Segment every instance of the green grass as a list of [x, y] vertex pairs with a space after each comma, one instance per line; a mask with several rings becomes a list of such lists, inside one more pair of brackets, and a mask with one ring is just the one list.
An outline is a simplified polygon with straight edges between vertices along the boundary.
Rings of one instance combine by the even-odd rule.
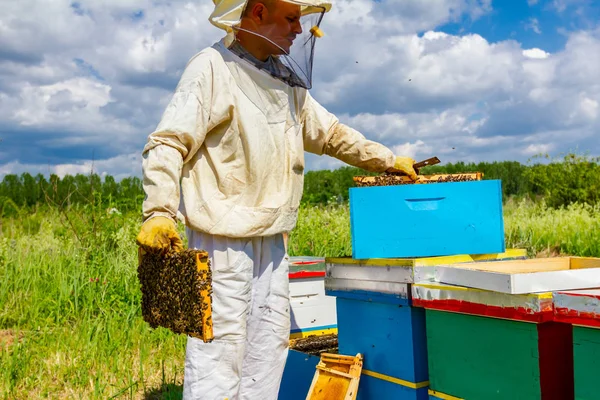
[[[0, 398], [13, 399], [47, 398], [92, 399], [176, 399], [181, 397], [185, 339], [162, 329], [152, 330], [143, 321], [140, 314], [140, 294], [136, 275], [137, 255], [134, 240], [140, 225], [139, 215], [122, 215], [76, 208], [63, 214], [52, 208], [20, 213], [18, 217], [2, 220], [2, 236], [0, 240]], [[529, 202], [509, 201], [505, 206], [507, 247], [527, 248], [532, 256], [547, 251], [584, 256], [600, 256], [600, 207], [575, 205], [565, 209], [554, 210]], [[308, 207], [301, 210], [297, 227], [290, 236], [290, 255], [344, 256], [351, 254], [348, 206], [326, 207]]]

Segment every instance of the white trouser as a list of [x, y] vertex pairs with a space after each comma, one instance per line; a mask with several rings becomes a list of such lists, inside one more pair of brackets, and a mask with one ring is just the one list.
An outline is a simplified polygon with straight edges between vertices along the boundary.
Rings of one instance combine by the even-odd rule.
[[288, 258], [284, 245], [283, 235], [246, 239], [236, 239], [214, 236], [187, 229], [189, 248], [207, 250], [211, 261], [213, 284], [212, 294], [214, 342], [204, 343], [200, 340], [188, 337], [185, 364], [183, 400], [276, 400], [288, 352], [290, 329], [290, 320]]

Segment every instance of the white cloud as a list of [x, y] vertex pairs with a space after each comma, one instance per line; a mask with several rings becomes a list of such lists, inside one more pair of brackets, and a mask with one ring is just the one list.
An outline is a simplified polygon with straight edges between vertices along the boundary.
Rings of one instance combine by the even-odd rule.
[[48, 85], [39, 86], [25, 85], [22, 89], [20, 94], [21, 102], [12, 118], [19, 124], [25, 126], [54, 124], [60, 120], [70, 124], [82, 119], [87, 123], [101, 122], [102, 118], [98, 113], [100, 108], [105, 106], [112, 101], [110, 94], [110, 87], [92, 80], [83, 78], [75, 78]]
[[[476, 19], [492, 11], [491, 0], [438, 0], [406, 1], [338, 0], [322, 25], [326, 36], [317, 42], [313, 96], [345, 122], [393, 149], [422, 159], [437, 154], [443, 161], [519, 159], [543, 148], [551, 151], [581, 145], [600, 155], [600, 144], [594, 138], [600, 130], [600, 30], [569, 33], [565, 49], [551, 53], [541, 48], [524, 48], [516, 39], [491, 42], [478, 34], [455, 35], [439, 31], [438, 26], [466, 18]], [[222, 33], [207, 22], [213, 3], [187, 0], [131, 0], [81, 1], [74, 7], [71, 1], [20, 0], [0, 3], [0, 139], [0, 175], [20, 171], [88, 172], [94, 152], [98, 171], [119, 175], [140, 174], [139, 155], [146, 137], [155, 127], [189, 57], [220, 38]], [[343, 164], [330, 158], [307, 155], [307, 169], [334, 168]], [[575, 4], [576, 0], [554, 0], [555, 8], [561, 10]]]
[[417, 140], [416, 142], [412, 143], [409, 142], [407, 143], [396, 145], [392, 147], [392, 151], [396, 154], [401, 154], [412, 158], [417, 159], [419, 154], [427, 154], [432, 152], [433, 148], [421, 140]]
[[538, 48], [533, 48], [531, 49], [524, 50], [523, 49], [522, 54], [526, 57], [534, 59], [544, 59], [548, 58], [550, 54]]
[[531, 144], [525, 148], [521, 153], [527, 156], [532, 156], [540, 154], [546, 154], [552, 151], [553, 151], [555, 146], [552, 144], [544, 143], [546, 144]]

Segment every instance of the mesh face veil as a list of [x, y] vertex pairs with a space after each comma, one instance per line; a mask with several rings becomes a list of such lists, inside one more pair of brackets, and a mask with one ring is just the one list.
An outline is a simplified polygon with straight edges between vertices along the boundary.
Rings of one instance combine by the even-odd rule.
[[[323, 36], [320, 26], [325, 13], [329, 11], [332, 3], [316, 0], [278, 0], [270, 6], [263, 5], [266, 12], [260, 16], [265, 19], [258, 23], [248, 16], [253, 10], [248, 9], [248, 0], [238, 0], [236, 5], [234, 0], [215, 0], [216, 6], [215, 11], [210, 19], [213, 24], [227, 30], [229, 34], [236, 36], [242, 31], [260, 39], [260, 47], [267, 59], [254, 60], [256, 66], [291, 86], [298, 86], [308, 89], [312, 88], [312, 77], [315, 45], [318, 39]], [[242, 18], [245, 14], [246, 23], [242, 24]], [[252, 5], [261, 4], [260, 2], [252, 2]]]

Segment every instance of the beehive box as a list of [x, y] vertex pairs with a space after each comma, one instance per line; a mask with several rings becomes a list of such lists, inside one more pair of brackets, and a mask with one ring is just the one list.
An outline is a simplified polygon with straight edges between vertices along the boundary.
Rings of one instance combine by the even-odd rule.
[[598, 379], [600, 375], [600, 289], [589, 289], [554, 293], [555, 316], [556, 320], [568, 324], [572, 324], [573, 334], [573, 353], [575, 398], [579, 400], [594, 400], [599, 398]]
[[492, 262], [470, 263], [465, 263], [454, 265], [440, 265], [421, 270], [422, 274], [427, 274], [427, 278], [431, 277], [438, 282], [514, 294], [546, 292], [594, 287], [600, 287], [600, 258], [570, 257], [557, 257], [555, 258], [541, 258], [526, 260], [516, 260]]
[[572, 332], [569, 325], [555, 322], [553, 296], [551, 292], [539, 293], [512, 294], [433, 282], [417, 282], [412, 287], [413, 306], [425, 308], [427, 337], [428, 361], [431, 399], [536, 399], [565, 400], [573, 399], [573, 363]]
[[484, 254], [463, 254], [439, 257], [375, 259], [355, 259], [348, 257], [329, 258], [325, 259], [327, 266], [327, 275], [325, 279], [326, 294], [333, 296], [344, 295], [345, 292], [351, 291], [355, 299], [361, 297], [365, 300], [371, 301], [375, 298], [383, 298], [388, 297], [402, 299], [409, 299], [408, 284], [420, 280], [433, 280], [436, 271], [432, 268], [438, 265], [452, 265], [509, 260], [524, 260], [527, 254], [525, 249], [509, 249], [502, 253]]
[[426, 309], [426, 325], [430, 390], [460, 399], [477, 400], [512, 400], [516, 399], [539, 400], [570, 400], [574, 399], [572, 334], [570, 325], [553, 322], [536, 323], [451, 312]]
[[412, 306], [425, 308], [426, 319], [429, 377], [430, 382], [429, 395], [431, 399], [520, 399], [561, 398], [573, 388], [571, 382], [564, 380], [560, 375], [570, 373], [568, 347], [570, 332], [562, 326], [551, 322], [554, 316], [552, 293], [514, 295], [431, 282], [418, 282], [412, 285]]
[[525, 250], [515, 249], [500, 254], [468, 255], [411, 259], [380, 259], [358, 260], [350, 258], [327, 258], [327, 277], [325, 283], [326, 294], [337, 297], [338, 346], [341, 354], [354, 354], [358, 352], [364, 355], [363, 374], [359, 389], [359, 398], [428, 399], [428, 377], [424, 309], [411, 307], [411, 285], [414, 281], [415, 271], [423, 266], [434, 265], [442, 262], [449, 263], [472, 262], [479, 260], [488, 260], [525, 257]]
[[372, 302], [366, 301], [360, 296], [355, 299], [351, 292], [337, 295], [338, 335], [339, 353], [350, 354], [359, 352], [364, 355], [363, 375], [368, 377], [360, 382], [358, 399], [387, 398], [394, 398], [399, 400], [426, 399], [428, 382], [427, 359], [427, 351], [425, 339], [425, 322], [423, 310], [409, 306], [407, 299], [395, 299], [391, 297], [377, 297], [375, 293]]
[[363, 187], [350, 188], [350, 213], [352, 248], [352, 257], [356, 259], [428, 257], [461, 254], [478, 254], [501, 253], [505, 251], [501, 185], [499, 180]]
[[335, 298], [325, 294], [325, 279], [326, 271], [324, 258], [312, 257], [290, 257], [290, 277], [291, 338], [295, 339], [315, 335], [337, 334], [337, 322]]

